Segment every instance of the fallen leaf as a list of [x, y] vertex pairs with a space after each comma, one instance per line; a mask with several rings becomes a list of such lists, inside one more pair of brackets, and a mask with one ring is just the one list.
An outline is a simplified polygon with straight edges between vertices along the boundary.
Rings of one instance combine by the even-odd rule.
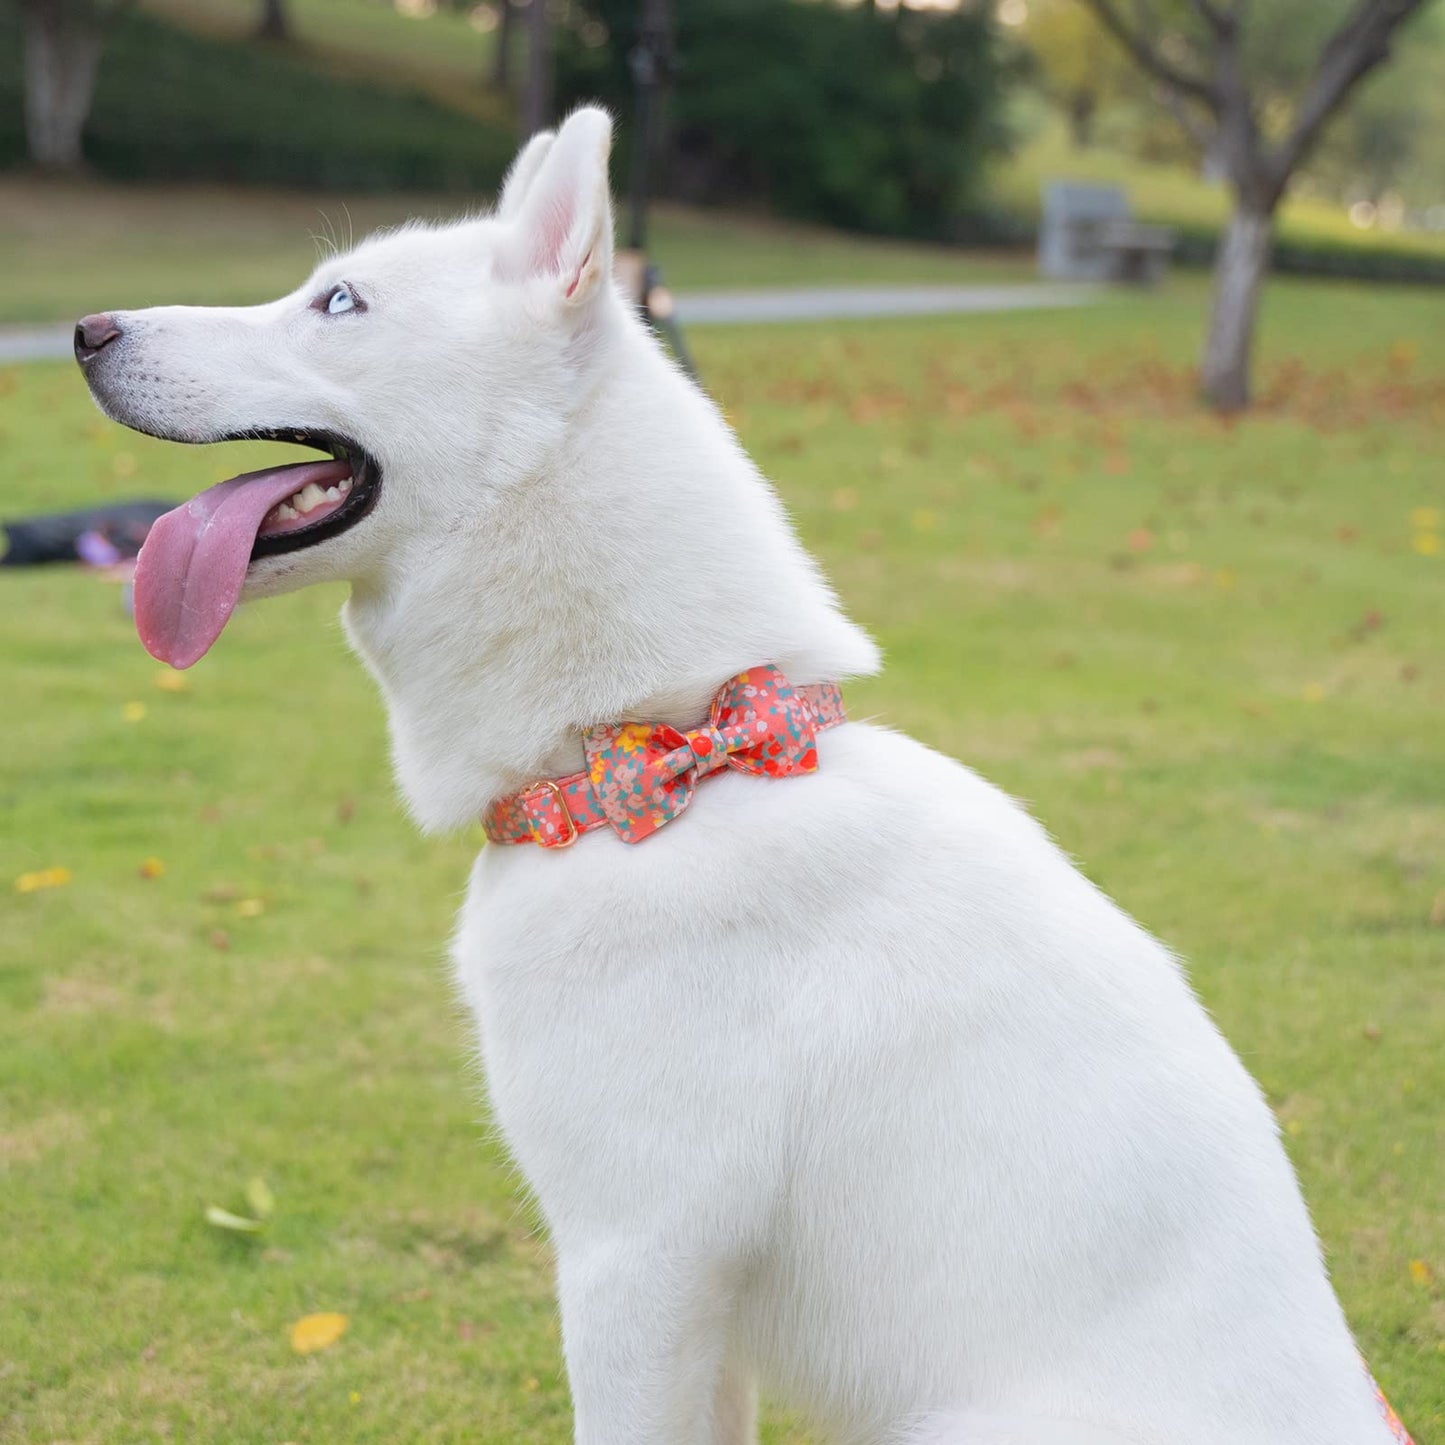
[[269, 1218], [274, 1211], [275, 1201], [274, 1195], [264, 1179], [256, 1175], [248, 1181], [245, 1190], [245, 1198], [256, 1217], [262, 1220]]
[[1130, 550], [1137, 553], [1142, 553], [1150, 550], [1154, 544], [1154, 537], [1151, 530], [1140, 526], [1129, 533], [1127, 543]]
[[162, 877], [166, 871], [164, 862], [160, 859], [153, 856], [145, 859], [139, 869], [139, 876], [145, 879], [156, 879]]
[[264, 1230], [265, 1226], [263, 1221], [238, 1215], [214, 1205], [207, 1205], [204, 1215], [206, 1222], [217, 1228], [236, 1233], [259, 1234]]
[[122, 716], [124, 721], [128, 723], [135, 723], [144, 719], [146, 715], [146, 707], [144, 703], [139, 701], [129, 701], [122, 707]]
[[60, 887], [70, 883], [72, 876], [71, 871], [64, 867], [52, 867], [47, 869], [20, 874], [15, 881], [15, 888], [18, 892], [27, 893]]
[[1416, 359], [1418, 349], [1414, 342], [1403, 340], [1399, 340], [1392, 345], [1389, 352], [1389, 365], [1391, 370], [1398, 373], [1408, 371]]
[[297, 1320], [292, 1326], [290, 1332], [290, 1342], [294, 1352], [305, 1355], [327, 1349], [336, 1343], [346, 1331], [350, 1320], [345, 1314], [329, 1312], [309, 1315]]
[[219, 951], [228, 951], [230, 947], [230, 937], [223, 929], [212, 929], [208, 936], [208, 941], [212, 947]]
[[1042, 537], [1053, 537], [1058, 535], [1061, 529], [1061, 508], [1053, 503], [1042, 508], [1036, 516], [1033, 524], [1035, 533]]
[[1419, 1259], [1409, 1261], [1408, 1269], [1411, 1280], [1418, 1286], [1422, 1288], [1428, 1288], [1433, 1281], [1433, 1273], [1426, 1261]]
[[1382, 1036], [1382, 1031], [1379, 1025], [1375, 1023], [1368, 1023], [1363, 1026], [1362, 1031], [1363, 1037], [1372, 1042], [1378, 1042]]

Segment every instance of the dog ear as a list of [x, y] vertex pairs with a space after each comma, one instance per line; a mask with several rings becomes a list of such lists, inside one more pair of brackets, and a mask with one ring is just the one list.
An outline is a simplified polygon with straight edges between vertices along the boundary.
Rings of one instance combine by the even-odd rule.
[[[612, 217], [608, 186], [608, 163], [612, 128], [610, 116], [595, 106], [575, 110], [559, 130], [513, 212], [505, 210], [502, 218], [512, 224], [513, 236], [505, 269], [513, 280], [555, 277], [567, 302], [579, 306], [609, 281], [612, 263]], [[529, 164], [536, 140], [523, 153], [514, 167], [519, 181], [524, 163]]]
[[494, 213], [497, 218], [505, 220], [515, 218], [526, 195], [553, 145], [555, 132], [543, 131], [534, 135], [518, 154], [508, 171], [501, 190]]

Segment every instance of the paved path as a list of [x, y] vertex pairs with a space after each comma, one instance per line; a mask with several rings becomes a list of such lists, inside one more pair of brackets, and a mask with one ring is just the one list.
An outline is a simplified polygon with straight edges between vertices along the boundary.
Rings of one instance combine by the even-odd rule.
[[72, 355], [74, 325], [60, 325], [12, 327], [0, 328], [0, 363], [66, 358]]
[[1038, 283], [959, 286], [898, 286], [832, 287], [684, 293], [676, 296], [678, 317], [683, 326], [717, 323], [755, 323], [920, 316], [1036, 309], [1086, 304], [1099, 294], [1099, 288]]
[[[1098, 288], [1039, 283], [993, 285], [831, 287], [683, 293], [676, 298], [678, 318], [684, 326], [920, 316], [1039, 309], [1087, 304], [1098, 296]], [[73, 326], [66, 324], [0, 327], [0, 363], [68, 358], [72, 353]]]

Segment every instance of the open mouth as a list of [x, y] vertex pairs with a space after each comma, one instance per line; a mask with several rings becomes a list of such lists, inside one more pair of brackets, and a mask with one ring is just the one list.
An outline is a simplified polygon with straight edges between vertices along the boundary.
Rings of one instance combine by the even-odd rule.
[[300, 428], [258, 429], [216, 440], [274, 440], [311, 447], [327, 457], [245, 474], [217, 484], [161, 517], [152, 528], [138, 558], [135, 579], [135, 615], [140, 638], [152, 655], [178, 668], [189, 667], [211, 648], [237, 605], [251, 561], [319, 545], [347, 531], [370, 512], [380, 492], [381, 471], [375, 460], [356, 443], [330, 432]]
[[371, 511], [380, 488], [380, 470], [373, 458], [353, 442], [328, 432], [297, 430], [274, 430], [251, 434], [256, 437], [303, 445], [331, 455], [331, 463], [299, 463], [248, 476], [275, 478], [277, 487], [292, 479], [298, 484], [263, 515], [251, 549], [251, 559], [298, 550], [330, 539], [349, 529]]

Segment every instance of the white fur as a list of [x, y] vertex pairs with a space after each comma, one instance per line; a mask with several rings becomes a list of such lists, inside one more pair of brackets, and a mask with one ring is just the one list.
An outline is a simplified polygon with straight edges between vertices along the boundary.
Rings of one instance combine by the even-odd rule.
[[[1019, 807], [970, 771], [889, 730], [855, 723], [821, 737], [818, 775], [778, 782], [727, 775], [701, 786], [689, 814], [640, 847], [592, 834], [568, 852], [488, 847], [477, 860], [455, 942], [457, 977], [478, 1022], [495, 1114], [544, 1211], [556, 1245], [566, 1356], [582, 1445], [741, 1445], [753, 1439], [755, 1383], [793, 1403], [840, 1441], [972, 1445], [1379, 1445], [1387, 1441], [1268, 1108], [1166, 952], [1079, 874]], [[332, 543], [252, 565], [248, 597], [337, 576], [352, 581], [346, 628], [385, 693], [401, 790], [424, 828], [459, 827], [499, 792], [580, 766], [583, 730], [622, 717], [696, 726], [715, 687], [745, 666], [774, 660], [798, 683], [870, 672], [877, 658], [797, 544], [779, 504], [708, 401], [679, 375], [607, 283], [606, 117], [584, 110], [519, 159], [496, 216], [438, 229], [406, 228], [328, 262], [292, 297], [252, 310], [131, 312], [97, 391], [112, 416], [190, 438], [279, 423], [334, 427], [358, 439], [382, 462], [384, 490], [373, 515]], [[305, 304], [343, 278], [368, 302], [366, 313], [328, 319]]]

